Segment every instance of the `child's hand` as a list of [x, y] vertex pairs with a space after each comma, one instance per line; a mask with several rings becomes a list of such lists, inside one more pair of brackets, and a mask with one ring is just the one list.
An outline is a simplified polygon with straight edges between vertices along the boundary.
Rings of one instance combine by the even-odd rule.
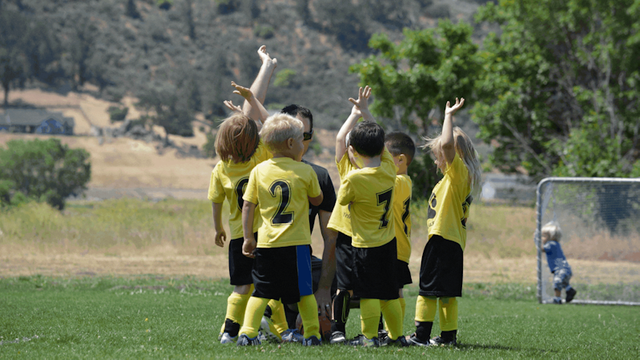
[[353, 103], [360, 111], [368, 111], [368, 98], [370, 97], [371, 93], [371, 88], [367, 85], [364, 89], [360, 86], [359, 91], [358, 99], [349, 98], [349, 101]]
[[351, 116], [357, 116], [358, 118], [358, 119], [362, 117], [362, 113], [360, 109], [355, 105], [353, 105], [351, 112]]
[[277, 59], [273, 58], [273, 60], [266, 51], [266, 45], [262, 45], [257, 51], [260, 58], [263, 64], [270, 65], [272, 65], [274, 68], [277, 67]]
[[223, 247], [226, 240], [226, 233], [223, 228], [223, 230], [220, 231], [216, 231], [215, 236], [215, 244], [220, 247]]
[[255, 258], [254, 251], [256, 248], [256, 243], [255, 238], [252, 239], [248, 238], [244, 238], [244, 240], [242, 250], [243, 255], [252, 258]]
[[451, 108], [450, 103], [451, 102], [447, 101], [445, 109], [445, 116], [448, 115], [453, 115], [463, 106], [465, 99], [463, 98], [460, 99], [456, 98], [456, 102], [454, 106], [452, 107]]
[[236, 89], [233, 93], [241, 96], [248, 101], [253, 97], [253, 94], [250, 89], [236, 84], [234, 81], [231, 81], [231, 85]]
[[240, 106], [238, 105], [239, 106], [234, 105], [232, 101], [230, 100], [227, 100], [223, 101], [224, 105], [233, 112], [242, 113], [242, 110]]

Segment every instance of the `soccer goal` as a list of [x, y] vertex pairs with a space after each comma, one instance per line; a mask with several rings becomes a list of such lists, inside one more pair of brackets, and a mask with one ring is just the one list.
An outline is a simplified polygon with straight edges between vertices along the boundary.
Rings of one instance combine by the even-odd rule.
[[545, 178], [537, 185], [537, 218], [534, 239], [537, 250], [537, 295], [539, 303], [551, 303], [554, 295], [553, 280], [541, 242], [541, 228], [550, 221], [556, 221], [562, 230], [561, 246], [573, 273], [570, 284], [578, 291], [572, 303], [614, 305], [640, 305], [640, 178], [633, 179], [613, 178]]

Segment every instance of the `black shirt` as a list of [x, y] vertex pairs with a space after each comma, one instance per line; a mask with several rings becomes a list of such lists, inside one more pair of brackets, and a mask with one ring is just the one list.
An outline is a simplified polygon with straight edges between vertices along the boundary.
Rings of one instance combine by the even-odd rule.
[[310, 202], [309, 207], [309, 221], [311, 234], [313, 231], [316, 216], [320, 210], [332, 212], [336, 201], [336, 196], [333, 184], [328, 172], [325, 168], [309, 162], [303, 159], [302, 162], [311, 166], [317, 175], [320, 187], [323, 193], [323, 202], [318, 206], [313, 206]]

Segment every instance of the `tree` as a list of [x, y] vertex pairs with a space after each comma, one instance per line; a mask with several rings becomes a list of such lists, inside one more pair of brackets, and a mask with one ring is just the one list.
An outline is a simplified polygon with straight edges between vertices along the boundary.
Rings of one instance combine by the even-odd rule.
[[6, 143], [6, 149], [0, 148], [0, 204], [9, 205], [26, 196], [37, 201], [44, 201], [61, 210], [65, 207], [65, 199], [71, 195], [85, 189], [91, 177], [91, 165], [89, 159], [89, 153], [83, 149], [69, 149], [67, 145], [62, 145], [59, 139], [52, 138], [44, 141], [36, 139], [32, 141], [16, 140], [11, 140]]
[[501, 35], [492, 34], [485, 39], [482, 57], [484, 70], [477, 84], [479, 100], [473, 108], [473, 114], [481, 129], [478, 137], [486, 141], [496, 140], [498, 144], [491, 157], [491, 163], [504, 171], [516, 171], [520, 166], [536, 179], [550, 175], [567, 176], [640, 176], [640, 109], [638, 87], [640, 76], [640, 0], [523, 0], [518, 1], [500, 1], [499, 5], [489, 3], [479, 9], [477, 20], [494, 22], [500, 25]]
[[29, 66], [27, 57], [24, 51], [24, 36], [27, 31], [27, 22], [19, 12], [4, 6], [0, 11], [0, 49], [0, 80], [4, 93], [4, 107], [8, 107], [8, 95], [10, 90], [16, 83], [20, 84], [24, 83]]
[[[396, 124], [396, 128], [407, 129], [411, 133], [421, 136], [430, 135], [430, 127], [435, 118], [448, 100], [464, 96], [467, 100], [473, 95], [474, 81], [480, 69], [480, 61], [477, 55], [477, 46], [471, 42], [472, 27], [462, 22], [454, 24], [448, 20], [442, 20], [435, 29], [415, 30], [404, 29], [404, 38], [399, 44], [394, 44], [383, 34], [373, 35], [368, 46], [378, 51], [378, 55], [372, 55], [350, 68], [360, 76], [360, 86], [369, 85], [373, 88], [375, 101], [371, 107], [372, 113], [385, 123]], [[424, 198], [428, 196], [438, 180], [436, 176], [437, 170], [429, 154], [425, 153], [422, 157], [417, 156], [409, 169], [410, 174], [414, 180], [414, 198]]]

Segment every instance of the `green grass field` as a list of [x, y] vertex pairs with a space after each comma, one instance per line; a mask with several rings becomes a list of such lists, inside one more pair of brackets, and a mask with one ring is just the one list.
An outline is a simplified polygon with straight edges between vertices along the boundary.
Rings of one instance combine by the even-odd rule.
[[[459, 308], [459, 346], [452, 348], [389, 348], [365, 349], [339, 345], [305, 348], [297, 344], [267, 344], [247, 348], [219, 344], [216, 339], [225, 313], [226, 299], [231, 289], [226, 280], [211, 280], [192, 278], [163, 278], [152, 276], [120, 278], [102, 277], [52, 278], [33, 276], [0, 279], [0, 358], [241, 358], [280, 358], [284, 356], [299, 358], [395, 358], [424, 355], [437, 358], [469, 358], [473, 359], [520, 358], [584, 358], [633, 359], [640, 354], [640, 318], [636, 307], [579, 306], [575, 305], [541, 305], [533, 300], [535, 290], [532, 286], [513, 284], [466, 284]], [[404, 324], [404, 332], [409, 335], [413, 329], [416, 288], [407, 288], [407, 314]], [[353, 309], [347, 329], [349, 337], [359, 333], [359, 310]]]

